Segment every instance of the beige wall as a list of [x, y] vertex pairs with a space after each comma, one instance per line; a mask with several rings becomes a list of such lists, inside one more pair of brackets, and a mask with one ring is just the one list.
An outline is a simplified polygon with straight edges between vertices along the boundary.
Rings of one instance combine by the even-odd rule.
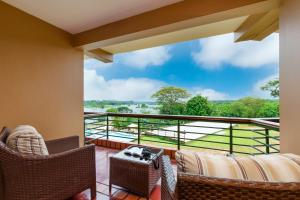
[[82, 136], [83, 128], [83, 53], [79, 50], [74, 49], [71, 45], [71, 35], [44, 22], [22, 12], [0, 1], [0, 89], [1, 93], [0, 100], [0, 127], [5, 125], [12, 128], [19, 124], [30, 124], [36, 127], [41, 134], [47, 139], [58, 138], [71, 135], [78, 135]]
[[280, 107], [281, 133], [281, 152], [291, 152], [300, 154], [300, 48], [300, 0], [284, 0], [282, 4], [280, 11], [280, 81], [280, 101], [281, 109]]

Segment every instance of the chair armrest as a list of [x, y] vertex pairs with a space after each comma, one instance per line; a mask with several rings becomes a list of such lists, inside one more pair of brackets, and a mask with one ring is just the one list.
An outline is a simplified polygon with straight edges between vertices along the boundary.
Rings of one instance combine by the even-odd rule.
[[300, 195], [300, 183], [294, 183], [272, 182], [265, 182], [247, 181], [234, 179], [218, 178], [184, 173], [182, 172], [178, 172], [178, 181], [177, 185], [178, 195], [178, 199], [197, 199], [201, 200], [226, 199], [230, 199], [237, 200], [242, 198], [245, 199], [298, 199]]
[[96, 182], [95, 159], [95, 145], [88, 145], [86, 146], [61, 153], [47, 156], [24, 156], [18, 159], [10, 160], [2, 164], [3, 174], [5, 182], [5, 194], [9, 195], [10, 199], [17, 199], [21, 196], [25, 196], [28, 199], [65, 199], [70, 197], [75, 194], [92, 187]]
[[72, 136], [64, 138], [63, 138], [47, 141], [45, 141], [49, 154], [54, 154], [59, 153], [73, 149], [79, 148], [79, 136]]
[[164, 200], [172, 200], [176, 199], [176, 190], [175, 192], [176, 186], [176, 181], [171, 163], [170, 158], [167, 156], [162, 156], [162, 171], [161, 178], [162, 176], [161, 183], [161, 199]]

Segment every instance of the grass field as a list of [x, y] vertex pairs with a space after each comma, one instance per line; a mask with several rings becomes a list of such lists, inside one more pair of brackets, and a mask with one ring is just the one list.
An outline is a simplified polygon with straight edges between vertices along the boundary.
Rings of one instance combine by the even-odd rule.
[[[253, 145], [260, 145], [259, 141], [260, 142], [264, 143], [266, 142], [265, 138], [260, 138], [255, 141], [252, 137], [264, 137], [259, 134], [249, 130], [250, 129], [262, 129], [254, 126], [244, 125], [238, 125], [233, 128], [238, 130], [233, 130], [233, 137], [244, 137], [242, 138], [233, 138], [233, 151], [248, 153], [253, 154], [257, 153], [261, 153], [259, 150], [266, 152], [266, 147], [257, 147], [257, 149], [254, 148]], [[181, 149], [189, 149], [196, 150], [200, 151], [206, 148], [211, 148], [223, 150], [229, 150], [229, 130], [225, 130], [225, 134], [221, 135], [210, 135], [197, 139], [200, 140], [206, 140], [204, 141], [189, 141], [185, 143], [181, 143]], [[177, 148], [177, 140], [161, 136], [143, 135], [141, 138], [141, 144], [147, 144], [164, 147]], [[270, 131], [270, 136], [279, 136], [279, 132], [274, 131]], [[271, 138], [270, 139], [270, 144], [277, 144], [280, 142], [276, 140]], [[270, 152], [274, 152], [274, 149], [270, 148]], [[259, 131], [260, 133], [264, 133], [264, 131]], [[274, 146], [275, 148], [279, 148], [279, 146]], [[218, 142], [226, 143], [227, 144], [222, 144]]]

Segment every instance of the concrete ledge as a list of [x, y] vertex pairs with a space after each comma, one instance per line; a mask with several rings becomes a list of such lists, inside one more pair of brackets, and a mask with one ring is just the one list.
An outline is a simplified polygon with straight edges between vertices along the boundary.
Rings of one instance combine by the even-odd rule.
[[[93, 140], [90, 142], [98, 146], [114, 149], [122, 150], [132, 145], [138, 145], [135, 143], [127, 143], [116, 141], [109, 140], [103, 139], [95, 139], [97, 140]], [[176, 149], [166, 148], [159, 147], [150, 145], [144, 145], [147, 146], [153, 147], [160, 148], [164, 149], [164, 155], [168, 155], [171, 159], [175, 159], [175, 154], [177, 150]]]

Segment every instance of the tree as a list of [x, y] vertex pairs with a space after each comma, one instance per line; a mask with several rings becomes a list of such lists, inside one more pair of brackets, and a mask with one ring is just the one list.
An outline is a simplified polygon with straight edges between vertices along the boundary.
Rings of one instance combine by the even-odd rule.
[[[125, 128], [130, 124], [134, 121], [133, 120], [132, 118], [122, 117], [112, 117], [111, 120], [111, 125], [118, 130], [124, 129]], [[114, 108], [110, 108], [106, 110], [106, 112], [119, 113], [132, 113], [132, 110], [125, 106], [120, 106], [122, 107]]]
[[188, 90], [171, 86], [169, 87], [164, 87], [162, 88], [158, 91], [152, 95], [152, 98], [156, 99], [156, 100], [159, 104], [172, 103], [177, 103], [184, 99], [189, 97], [191, 95], [186, 91]]
[[279, 117], [279, 101], [272, 101], [268, 100], [270, 101], [266, 101], [262, 107], [260, 109], [258, 113], [259, 116], [257, 117]]
[[147, 104], [143, 103], [142, 105], [141, 103], [141, 108], [148, 108]]
[[264, 105], [265, 101], [266, 100], [250, 97], [245, 97], [233, 103], [232, 106], [231, 110], [234, 115], [236, 115], [233, 117], [238, 117], [253, 118], [260, 117], [259, 114], [259, 112], [262, 106]]
[[172, 103], [174, 104], [170, 104], [162, 105], [160, 108], [160, 113], [162, 114], [179, 115], [183, 115], [185, 112], [186, 104], [184, 103]]
[[157, 103], [161, 105], [160, 109], [160, 113], [163, 114], [183, 114], [185, 105], [184, 104], [183, 100], [189, 97], [191, 95], [185, 89], [174, 87], [170, 86], [172, 87], [164, 87], [152, 95], [152, 98], [156, 99]]
[[260, 88], [265, 91], [269, 91], [271, 96], [275, 98], [279, 97], [279, 79], [277, 78], [275, 79], [270, 81]]
[[212, 111], [207, 98], [199, 95], [192, 98], [187, 102], [186, 107], [186, 114], [190, 115], [207, 116], [211, 115]]
[[267, 100], [251, 98], [246, 98], [235, 101], [221, 102], [211, 102], [210, 104], [212, 109], [212, 113], [211, 116], [232, 117], [252, 117], [250, 118], [259, 117], [278, 117], [279, 115], [279, 101], [277, 100]]
[[108, 108], [106, 111], [106, 112], [117, 113], [118, 112], [117, 108]]
[[131, 113], [134, 111], [126, 106], [120, 106], [122, 107], [118, 107], [117, 110], [118, 113]]
[[234, 103], [230, 102], [213, 102], [209, 105], [211, 105], [212, 112], [211, 116], [215, 116], [228, 117], [233, 117], [237, 116], [232, 112], [232, 104]]
[[133, 112], [132, 109], [129, 108], [125, 106], [121, 106], [121, 107], [114, 108], [110, 108], [106, 110], [106, 112], [119, 113], [132, 113]]

